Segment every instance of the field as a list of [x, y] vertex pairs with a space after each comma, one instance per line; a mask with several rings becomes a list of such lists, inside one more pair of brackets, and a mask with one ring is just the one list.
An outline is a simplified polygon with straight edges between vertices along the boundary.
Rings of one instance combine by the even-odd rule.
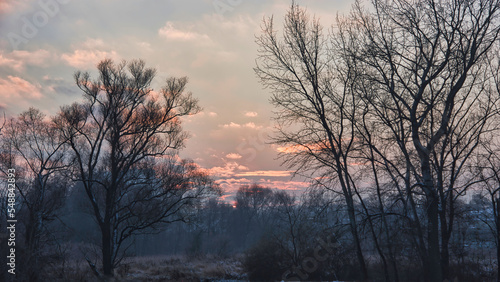
[[[196, 257], [182, 256], [149, 256], [147, 257], [140, 257], [126, 258], [120, 266], [116, 269], [114, 281], [236, 281], [245, 280], [245, 275], [239, 258], [219, 258], [211, 256], [200, 256]], [[54, 266], [47, 275], [56, 281], [94, 281], [98, 280], [85, 260], [72, 260], [63, 265]]]

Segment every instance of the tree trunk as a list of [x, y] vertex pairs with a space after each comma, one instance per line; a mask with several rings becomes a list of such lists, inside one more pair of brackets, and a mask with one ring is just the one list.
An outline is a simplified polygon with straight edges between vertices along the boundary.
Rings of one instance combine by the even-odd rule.
[[[450, 259], [449, 250], [449, 243], [451, 235], [453, 228], [454, 214], [455, 210], [454, 209], [453, 194], [451, 191], [448, 197], [449, 201], [449, 206], [446, 202], [446, 199], [442, 190], [440, 196], [442, 205], [440, 213], [441, 231], [441, 263], [443, 279], [450, 279], [449, 274], [449, 263]], [[447, 215], [447, 209], [449, 212], [449, 221]]]
[[26, 233], [26, 244], [28, 252], [28, 268], [27, 270], [30, 281], [38, 281], [39, 253], [39, 248], [41, 225], [41, 212], [37, 211], [30, 211], [29, 224], [28, 222]]
[[442, 274], [444, 278], [445, 279], [449, 279], [449, 238], [450, 238], [449, 234], [442, 234], [441, 245], [442, 245], [441, 250], [441, 258]]
[[105, 223], [104, 224], [101, 229], [102, 233], [102, 254], [103, 274], [106, 276], [113, 276], [113, 271], [112, 250], [112, 239], [110, 225]]
[[[497, 260], [497, 265], [500, 264], [500, 207], [499, 202], [500, 204], [500, 198], [496, 198], [496, 211], [494, 211], [494, 214], [495, 218], [494, 218], [496, 225], [496, 232]], [[497, 281], [499, 281], [500, 282], [500, 267], [498, 267], [497, 270]], [[495, 202], [495, 198], [493, 196], [492, 200]], [[494, 202], [494, 207], [495, 207], [495, 203]]]
[[359, 235], [357, 229], [357, 224], [354, 205], [353, 197], [351, 188], [349, 184], [349, 179], [347, 176], [347, 172], [343, 170], [339, 157], [337, 155], [336, 159], [338, 179], [339, 179], [340, 183], [346, 203], [348, 214], [351, 234], [353, 235], [356, 250], [356, 254], [360, 267], [362, 276], [362, 280], [368, 279], [368, 273], [362, 250]]
[[440, 252], [439, 235], [439, 202], [438, 197], [433, 188], [433, 183], [429, 163], [424, 161], [422, 167], [422, 172], [424, 180], [424, 191], [426, 192], [427, 204], [427, 216], [428, 226], [427, 239], [428, 243], [427, 254], [427, 266], [426, 272], [428, 281], [437, 282], [442, 282], [441, 256]]
[[358, 259], [358, 262], [360, 265], [362, 276], [362, 280], [364, 280], [368, 279], [368, 274], [367, 270], [366, 265], [362, 251], [359, 236], [357, 229], [357, 225], [355, 217], [355, 212], [352, 197], [346, 197], [346, 201], [348, 210], [348, 214], [350, 223], [350, 229], [353, 236], [356, 249], [356, 255]]
[[438, 223], [438, 202], [436, 197], [431, 196], [428, 199], [427, 215], [428, 219], [428, 265], [427, 269], [429, 281], [438, 282], [442, 282], [441, 263], [440, 253]]

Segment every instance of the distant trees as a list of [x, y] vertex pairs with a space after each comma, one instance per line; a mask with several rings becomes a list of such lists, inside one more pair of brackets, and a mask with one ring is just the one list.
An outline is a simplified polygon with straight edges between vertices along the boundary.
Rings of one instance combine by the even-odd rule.
[[[480, 196], [485, 197], [482, 201], [478, 201], [483, 210], [480, 211], [482, 216], [479, 219], [484, 222], [493, 236], [496, 249], [497, 262], [500, 262], [500, 147], [499, 140], [492, 136], [492, 138], [481, 144], [482, 149], [476, 160], [477, 162], [473, 168], [477, 175], [481, 185], [483, 195], [478, 195], [477, 199], [480, 200]], [[500, 268], [497, 268], [497, 274], [500, 278]]]
[[[372, 10], [365, 10], [358, 1], [349, 17], [338, 18], [336, 26], [327, 37], [317, 19], [310, 20], [304, 10], [293, 4], [285, 18], [283, 34], [279, 36], [275, 29], [272, 18], [264, 21], [262, 35], [258, 37], [259, 53], [255, 70], [264, 85], [272, 90], [271, 102], [279, 109], [276, 119], [278, 123], [276, 143], [283, 147], [282, 156], [287, 164], [298, 171], [309, 173], [317, 185], [330, 189], [339, 189], [344, 198], [361, 273], [360, 279], [368, 278], [368, 274], [358, 229], [360, 225], [357, 209], [364, 212], [374, 245], [379, 247], [381, 237], [390, 245], [389, 223], [395, 215], [388, 210], [396, 205], [403, 205], [401, 217], [411, 228], [412, 244], [420, 257], [426, 281], [441, 281], [449, 276], [449, 242], [453, 229], [455, 201], [470, 187], [478, 182], [466, 170], [485, 135], [497, 130], [499, 104], [498, 85], [494, 74], [499, 70], [489, 64], [500, 33], [499, 11], [500, 1], [374, 1]], [[393, 249], [377, 247], [388, 280], [399, 278]], [[378, 197], [377, 210], [370, 209], [365, 203], [368, 193]], [[389, 274], [385, 256], [390, 258], [393, 274]], [[374, 218], [381, 218], [380, 225], [374, 225]]]
[[[340, 211], [344, 206], [334, 204], [331, 193], [319, 193], [314, 189], [307, 190], [299, 197], [293, 196], [290, 191], [260, 187], [270, 191], [270, 203], [259, 210], [267, 219], [267, 226], [262, 227], [256, 222], [250, 222], [252, 229], [260, 229], [260, 235], [254, 231], [253, 235], [259, 235], [256, 240], [245, 252], [243, 264], [251, 280], [282, 280], [286, 281], [309, 280], [327, 280], [338, 279], [338, 274], [345, 279], [351, 279], [356, 276], [352, 273], [352, 260], [356, 258], [352, 251], [352, 244], [338, 242], [349, 238], [349, 232], [345, 232], [346, 227], [342, 220], [346, 216], [345, 212]], [[247, 188], [249, 186], [241, 186], [240, 190]], [[243, 218], [251, 216], [243, 213]], [[237, 207], [233, 213], [239, 212]]]
[[261, 186], [256, 184], [250, 185], [244, 185], [239, 188], [237, 192], [235, 197], [236, 203], [236, 207], [239, 209], [251, 209], [256, 210], [261, 209], [269, 205], [272, 200], [272, 190], [266, 187]]

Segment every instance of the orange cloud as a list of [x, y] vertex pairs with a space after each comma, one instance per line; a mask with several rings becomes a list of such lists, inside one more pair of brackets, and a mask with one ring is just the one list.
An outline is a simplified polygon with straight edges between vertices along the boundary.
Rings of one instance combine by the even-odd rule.
[[252, 171], [240, 173], [239, 173], [235, 175], [241, 177], [254, 176], [275, 177], [287, 177], [291, 175], [291, 172], [289, 171], [283, 171], [265, 170], [262, 170], [258, 171]]
[[208, 170], [211, 174], [216, 176], [219, 177], [231, 177], [235, 175], [237, 171], [245, 171], [249, 169], [248, 167], [239, 164], [235, 162], [227, 162], [224, 167], [212, 167], [212, 168]]
[[107, 52], [109, 51], [89, 50], [84, 50], [80, 49], [75, 51], [72, 53], [67, 53], [62, 55], [61, 58], [69, 65], [78, 68], [87, 68], [95, 66], [98, 62], [104, 59], [108, 58], [116, 60], [119, 59], [117, 52], [113, 51]]
[[220, 127], [227, 128], [243, 128], [260, 129], [264, 127], [254, 124], [256, 123], [250, 122], [244, 124], [240, 124], [233, 122], [228, 123], [230, 124], [224, 124]]
[[298, 144], [286, 146], [281, 146], [276, 148], [276, 151], [280, 153], [288, 153], [286, 154], [293, 153], [297, 153], [304, 152], [310, 150], [316, 151], [320, 151], [326, 148], [325, 144], [319, 143], [315, 144], [301, 145]]

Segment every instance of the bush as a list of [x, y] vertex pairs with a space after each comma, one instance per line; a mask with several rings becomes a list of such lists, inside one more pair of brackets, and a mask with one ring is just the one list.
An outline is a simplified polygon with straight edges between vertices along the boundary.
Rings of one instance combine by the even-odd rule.
[[289, 268], [286, 266], [291, 264], [287, 263], [287, 259], [285, 254], [278, 243], [274, 240], [269, 238], [263, 237], [251, 248], [247, 251], [243, 262], [243, 266], [248, 275], [248, 278], [252, 281], [265, 281], [280, 280], [284, 272]]

